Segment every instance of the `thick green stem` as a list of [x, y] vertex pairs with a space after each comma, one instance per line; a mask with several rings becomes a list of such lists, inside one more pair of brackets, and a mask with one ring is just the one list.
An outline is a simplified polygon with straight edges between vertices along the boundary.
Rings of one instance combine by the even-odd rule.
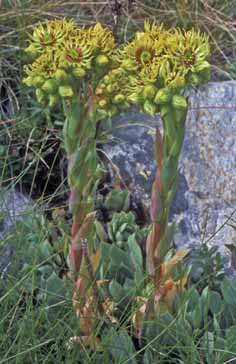
[[163, 125], [163, 137], [157, 132], [155, 144], [156, 157], [158, 165], [158, 169], [155, 180], [153, 185], [151, 203], [151, 208], [152, 230], [147, 239], [147, 262], [150, 279], [153, 279], [155, 294], [153, 300], [159, 300], [161, 295], [162, 283], [162, 268], [166, 250], [165, 248], [168, 226], [171, 202], [175, 194], [178, 174], [178, 166], [179, 158], [183, 142], [185, 130], [185, 123], [187, 108], [178, 109], [165, 104], [161, 109], [161, 113]]
[[94, 192], [98, 178], [98, 165], [96, 149], [96, 117], [92, 103], [88, 95], [89, 102], [82, 103], [78, 98], [73, 98], [69, 106], [65, 104], [66, 120], [64, 131], [64, 137], [68, 160], [68, 181], [70, 188], [69, 208], [73, 219], [71, 231], [71, 244], [70, 255], [72, 266], [72, 270], [76, 281], [81, 267], [83, 258], [82, 239], [86, 239], [93, 229], [94, 214], [91, 213], [94, 211]]

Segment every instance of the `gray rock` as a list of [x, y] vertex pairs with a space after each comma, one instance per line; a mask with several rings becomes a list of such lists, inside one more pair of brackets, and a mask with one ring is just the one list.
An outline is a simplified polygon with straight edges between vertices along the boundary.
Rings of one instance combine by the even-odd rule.
[[[172, 204], [171, 219], [177, 223], [177, 233], [175, 237], [175, 243], [178, 247], [194, 245], [206, 240], [210, 244], [218, 244], [221, 250], [225, 251], [224, 244], [231, 243], [236, 237], [236, 230], [229, 225], [236, 225], [236, 81], [217, 83], [210, 83], [196, 90], [192, 90], [189, 94], [189, 110], [187, 119], [185, 139], [180, 161], [180, 172], [176, 197]], [[151, 118], [144, 114], [140, 114], [134, 109], [113, 120], [114, 129], [111, 142], [105, 146], [106, 153], [119, 168], [121, 176], [133, 191], [148, 205], [156, 168], [153, 154], [152, 133], [156, 126], [161, 127], [160, 118]]]
[[4, 276], [8, 270], [10, 266], [13, 252], [12, 246], [7, 243], [7, 238], [11, 231], [15, 225], [16, 221], [22, 219], [23, 214], [28, 207], [32, 205], [32, 202], [22, 194], [13, 190], [8, 191], [4, 190], [0, 194], [0, 278]]

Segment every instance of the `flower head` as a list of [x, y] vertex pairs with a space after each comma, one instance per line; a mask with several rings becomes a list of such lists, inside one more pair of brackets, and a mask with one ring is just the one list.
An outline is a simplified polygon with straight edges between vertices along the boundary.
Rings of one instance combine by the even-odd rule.
[[93, 51], [94, 55], [103, 54], [110, 56], [113, 52], [115, 48], [115, 42], [114, 37], [112, 33], [109, 29], [104, 27], [99, 23], [98, 22], [95, 26], [88, 29], [87, 36], [88, 42], [91, 47]]
[[91, 65], [92, 53], [91, 47], [87, 44], [85, 40], [79, 36], [68, 39], [58, 51], [59, 63], [60, 67], [69, 71], [71, 71], [75, 74], [85, 74], [86, 70], [90, 69]]
[[60, 20], [46, 21], [45, 25], [40, 22], [36, 28], [35, 28], [32, 36], [30, 36], [31, 39], [30, 44], [26, 51], [34, 56], [36, 56], [45, 51], [45, 49], [52, 48], [54, 49], [74, 32], [76, 28], [73, 20], [68, 21], [64, 19]]
[[158, 41], [151, 38], [148, 33], [137, 33], [135, 39], [131, 42], [130, 42], [121, 49], [117, 57], [118, 61], [123, 68], [129, 71], [134, 71], [138, 72], [142, 69], [151, 65], [162, 52], [162, 45]]
[[31, 79], [33, 83], [31, 86], [34, 85], [34, 80], [41, 78], [42, 82], [50, 78], [54, 78], [54, 77], [59, 65], [59, 61], [57, 57], [55, 57], [55, 52], [51, 50], [44, 53], [33, 62], [32, 64], [25, 66], [24, 70], [28, 77], [27, 77], [23, 80], [26, 84], [28, 83], [29, 84]]
[[195, 72], [202, 62], [206, 60], [210, 53], [210, 50], [207, 36], [193, 30], [187, 31], [178, 29], [173, 31], [172, 35], [168, 38], [166, 50], [167, 55], [170, 59], [172, 63], [176, 65], [179, 69], [183, 69], [186, 71]]

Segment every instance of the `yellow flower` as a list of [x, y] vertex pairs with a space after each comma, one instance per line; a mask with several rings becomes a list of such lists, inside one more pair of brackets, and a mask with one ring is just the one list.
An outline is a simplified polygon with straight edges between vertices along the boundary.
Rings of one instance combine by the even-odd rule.
[[99, 23], [98, 23], [93, 27], [89, 28], [87, 33], [88, 41], [89, 44], [93, 50], [94, 54], [96, 55], [102, 53], [108, 55], [108, 56], [112, 54], [115, 48], [115, 41], [112, 33], [109, 29], [104, 27]]
[[175, 64], [181, 69], [189, 70], [193, 72], [195, 71], [195, 68], [200, 66], [202, 62], [204, 62], [209, 55], [210, 54], [210, 50], [207, 36], [193, 30], [187, 31], [178, 29], [173, 31], [173, 34], [169, 38], [167, 43], [166, 52], [170, 59]]
[[184, 72], [184, 69], [179, 69], [181, 70], [173, 70], [166, 74], [165, 81], [165, 86], [172, 89], [179, 89], [183, 88], [186, 84], [185, 77], [186, 72]]
[[46, 21], [45, 25], [40, 22], [33, 32], [32, 37], [30, 34], [31, 41], [30, 45], [25, 51], [30, 53], [34, 55], [42, 53], [47, 48], [51, 48], [55, 49], [55, 48], [75, 31], [75, 25], [73, 20], [68, 21], [64, 19], [60, 20]]
[[32, 64], [25, 66], [24, 70], [27, 76], [23, 81], [27, 84], [29, 84], [31, 79], [32, 80], [32, 84], [34, 87], [34, 83], [40, 83], [37, 81], [41, 79], [42, 83], [46, 80], [54, 77], [59, 65], [57, 56], [56, 58], [55, 56], [55, 52], [53, 51], [47, 51], [35, 60]]
[[144, 23], [144, 32], [146, 32], [152, 35], [157, 37], [157, 36], [163, 32], [163, 24], [159, 25], [158, 25], [154, 22], [151, 23], [149, 20], [145, 20]]
[[163, 24], [159, 25], [158, 25], [154, 22], [150, 23], [149, 21], [145, 21], [144, 24], [144, 32], [147, 33], [148, 33], [149, 37], [153, 39], [154, 40], [159, 40], [163, 45], [164, 46], [168, 37], [170, 36], [170, 31], [168, 31], [163, 28]]
[[119, 53], [117, 57], [119, 62], [121, 66], [127, 69], [126, 65], [128, 60], [133, 65], [133, 69], [139, 70], [150, 65], [154, 62], [156, 57], [161, 54], [162, 50], [162, 45], [157, 41], [149, 37], [149, 34], [145, 33], [137, 33], [135, 39], [131, 42], [124, 46]]
[[[57, 52], [59, 59], [59, 64], [61, 68], [65, 69], [74, 70], [78, 70], [78, 75], [82, 76], [81, 70], [87, 70], [91, 68], [92, 52], [91, 47], [89, 47], [85, 40], [78, 36], [69, 39], [63, 43], [63, 46], [59, 48]], [[85, 74], [83, 71], [83, 75]]]

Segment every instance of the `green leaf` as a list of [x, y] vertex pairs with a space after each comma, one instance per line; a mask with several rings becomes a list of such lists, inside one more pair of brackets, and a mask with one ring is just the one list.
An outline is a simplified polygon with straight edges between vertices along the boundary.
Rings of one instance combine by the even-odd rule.
[[174, 179], [176, 175], [176, 170], [177, 166], [173, 159], [171, 158], [167, 158], [162, 168], [161, 173], [161, 180], [164, 185], [169, 185]]
[[231, 326], [230, 328], [226, 329], [226, 336], [227, 340], [231, 340], [231, 342], [234, 341], [234, 345], [236, 345], [236, 325]]
[[111, 247], [110, 252], [110, 257], [112, 261], [115, 265], [120, 266], [121, 264], [124, 266], [126, 266], [129, 271], [132, 272], [133, 269], [132, 264], [131, 258], [129, 257], [128, 253], [119, 248], [113, 244]]
[[235, 299], [236, 297], [236, 290], [235, 286], [232, 281], [228, 278], [225, 278], [221, 283], [221, 289], [223, 296], [224, 299], [227, 303], [231, 305], [235, 305], [236, 301]]
[[202, 315], [202, 310], [200, 305], [197, 305], [195, 309], [192, 314], [192, 321], [194, 328], [200, 328], [202, 323], [203, 318]]
[[118, 302], [123, 301], [121, 300], [125, 298], [125, 292], [123, 288], [117, 281], [113, 280], [109, 283], [109, 291], [115, 302]]
[[222, 301], [221, 297], [219, 293], [214, 291], [209, 291], [209, 299], [210, 309], [213, 315], [216, 315], [220, 313], [222, 309]]
[[114, 328], [111, 328], [107, 334], [103, 343], [108, 350], [111, 354], [113, 358], [114, 362], [114, 364], [122, 364], [126, 362], [130, 364], [137, 364], [136, 355], [136, 351], [133, 344], [132, 340], [125, 330], [123, 329], [118, 332], [116, 332]]
[[214, 334], [210, 332], [206, 332], [203, 337], [201, 341], [202, 345], [203, 352], [204, 352], [207, 359], [207, 364], [215, 364], [214, 357]]
[[186, 294], [189, 295], [188, 302], [188, 309], [190, 312], [194, 310], [196, 307], [197, 306], [199, 305], [200, 301], [200, 296], [198, 292], [195, 288], [191, 288], [190, 290], [186, 291]]
[[213, 323], [215, 334], [216, 332], [217, 337], [222, 337], [223, 335], [222, 336], [222, 331], [220, 325], [220, 324], [217, 319], [215, 315], [214, 315], [213, 319]]
[[54, 271], [45, 282], [43, 289], [42, 294], [46, 299], [48, 304], [51, 305], [61, 302], [65, 299], [66, 291], [67, 293], [66, 283], [61, 279], [58, 276]]
[[232, 244], [225, 244], [225, 245], [230, 251], [232, 255], [231, 256], [232, 267], [235, 269], [236, 269], [236, 243], [234, 242], [230, 243]]
[[176, 228], [174, 223], [171, 223], [166, 229], [164, 237], [161, 239], [160, 244], [160, 255], [161, 257], [165, 257], [166, 253], [171, 249], [173, 243], [173, 239], [175, 231], [175, 227]]
[[131, 257], [133, 262], [136, 267], [138, 267], [143, 270], [143, 258], [141, 249], [136, 240], [135, 235], [136, 234], [132, 234], [128, 239], [128, 241], [127, 243], [131, 253]]
[[105, 205], [108, 210], [120, 212], [121, 211], [128, 211], [130, 204], [130, 194], [128, 190], [112, 190], [107, 196], [105, 201]]
[[49, 259], [53, 254], [54, 252], [53, 253], [53, 248], [49, 242], [48, 241], [45, 241], [41, 242], [39, 246], [40, 258], [43, 260]]
[[101, 222], [97, 220], [95, 220], [95, 225], [96, 233], [101, 241], [102, 241], [106, 242], [108, 238], [105, 230]]

